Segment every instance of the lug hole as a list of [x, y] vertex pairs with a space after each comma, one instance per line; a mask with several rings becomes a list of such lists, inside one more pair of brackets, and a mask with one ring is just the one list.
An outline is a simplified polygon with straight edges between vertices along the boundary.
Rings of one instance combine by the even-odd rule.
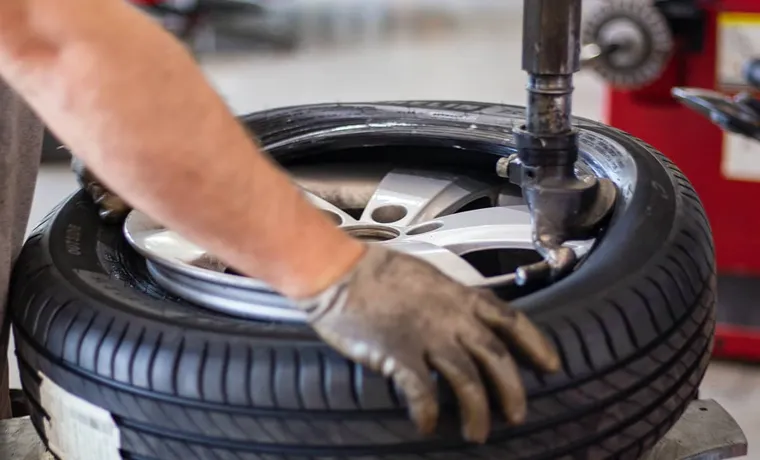
[[379, 223], [389, 224], [390, 223], [396, 222], [404, 218], [408, 212], [404, 206], [396, 205], [385, 205], [377, 208], [372, 212], [371, 216], [373, 220]]
[[412, 236], [426, 233], [431, 232], [440, 228], [443, 226], [443, 222], [429, 222], [414, 227], [410, 229], [406, 232], [407, 235]]
[[343, 218], [338, 214], [334, 212], [327, 210], [323, 210], [324, 214], [337, 226], [339, 226], [343, 224]]
[[398, 237], [401, 233], [397, 230], [389, 227], [370, 225], [364, 225], [360, 226], [343, 227], [344, 231], [353, 237], [366, 242], [380, 242], [392, 240]]

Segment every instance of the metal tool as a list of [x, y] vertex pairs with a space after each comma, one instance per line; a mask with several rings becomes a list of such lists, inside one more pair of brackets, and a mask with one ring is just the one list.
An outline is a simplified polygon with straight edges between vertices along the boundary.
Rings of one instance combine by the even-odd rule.
[[760, 141], [760, 101], [756, 100], [754, 96], [748, 93], [740, 93], [735, 96], [729, 96], [713, 90], [694, 88], [673, 88], [672, 95], [684, 105], [709, 119], [724, 130], [733, 133], [742, 135]]
[[[741, 135], [756, 140], [760, 140], [760, 102], [754, 94], [746, 91], [730, 96], [714, 90], [698, 88], [678, 87], [672, 90], [673, 96], [685, 106], [706, 117], [725, 131]], [[743, 70], [744, 79], [754, 90], [760, 90], [760, 60], [754, 59], [746, 63]]]
[[543, 278], [557, 279], [571, 271], [576, 262], [575, 252], [562, 245], [569, 240], [590, 239], [613, 208], [616, 197], [616, 188], [610, 181], [589, 176], [579, 178], [575, 172], [578, 150], [577, 132], [572, 125], [572, 108], [573, 74], [580, 70], [581, 0], [525, 0], [523, 26], [523, 68], [528, 74], [526, 124], [514, 130], [518, 155], [502, 160], [497, 167], [497, 173], [521, 185], [525, 199], [531, 212], [535, 248], [545, 258], [543, 262], [520, 268], [517, 272], [517, 284], [525, 284], [532, 279]]

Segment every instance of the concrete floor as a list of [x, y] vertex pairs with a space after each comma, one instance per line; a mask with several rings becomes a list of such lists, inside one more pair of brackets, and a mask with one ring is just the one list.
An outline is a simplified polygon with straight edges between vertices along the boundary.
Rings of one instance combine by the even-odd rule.
[[[493, 2], [477, 2], [483, 13], [479, 17], [471, 7], [466, 18], [442, 27], [419, 26], [390, 36], [380, 34], [371, 40], [342, 39], [333, 37], [329, 46], [313, 31], [313, 44], [289, 53], [266, 52], [218, 54], [200, 57], [211, 80], [235, 111], [241, 113], [284, 105], [331, 101], [355, 101], [415, 99], [455, 99], [523, 104], [524, 74], [520, 71], [521, 2], [510, 0], [494, 8]], [[716, 399], [733, 414], [746, 431], [751, 443], [756, 440], [758, 446], [751, 446], [749, 458], [760, 458], [760, 367], [715, 362], [710, 368], [702, 388], [702, 397]], [[42, 218], [48, 210], [75, 189], [76, 185], [66, 165], [46, 165], [41, 170], [30, 226]], [[581, 74], [576, 81], [575, 110], [576, 115], [600, 119], [602, 105], [602, 85], [593, 75]], [[12, 386], [19, 386], [15, 368], [12, 377]], [[453, 8], [462, 3], [449, 0], [448, 5]]]

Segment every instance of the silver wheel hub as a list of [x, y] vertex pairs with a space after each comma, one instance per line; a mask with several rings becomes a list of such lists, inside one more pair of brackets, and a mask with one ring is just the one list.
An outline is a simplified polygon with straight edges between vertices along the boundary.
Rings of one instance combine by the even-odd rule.
[[[533, 250], [530, 215], [516, 188], [497, 178], [483, 180], [449, 172], [410, 170], [374, 166], [366, 167], [352, 165], [293, 169], [295, 179], [311, 202], [331, 217], [337, 226], [358, 239], [377, 244], [424, 259], [458, 281], [471, 286], [490, 286], [513, 276], [511, 271], [487, 275], [469, 260], [472, 254], [499, 250], [501, 259], [509, 259], [510, 251]], [[231, 273], [225, 265], [206, 251], [175, 233], [158, 225], [144, 214], [135, 211], [127, 218], [124, 229], [128, 241], [146, 260], [148, 268], [155, 281], [167, 290], [196, 304], [231, 315], [263, 320], [304, 321], [304, 315], [263, 282]], [[590, 250], [592, 241], [580, 241], [567, 244], [581, 256]]]

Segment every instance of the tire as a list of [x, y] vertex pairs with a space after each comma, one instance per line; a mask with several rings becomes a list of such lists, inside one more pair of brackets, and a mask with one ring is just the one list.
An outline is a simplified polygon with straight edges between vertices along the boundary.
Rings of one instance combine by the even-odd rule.
[[[10, 306], [23, 384], [37, 429], [46, 441], [63, 419], [88, 432], [80, 417], [69, 416], [81, 406], [102, 414], [115, 425], [118, 454], [104, 459], [373, 459], [636, 459], [665, 433], [695, 396], [710, 356], [715, 320], [715, 264], [710, 228], [700, 202], [688, 181], [668, 159], [642, 142], [600, 123], [579, 119], [575, 122], [585, 135], [584, 150], [603, 159], [614, 179], [630, 178], [601, 242], [573, 275], [549, 287], [514, 301], [546, 332], [561, 353], [562, 370], [554, 375], [538, 375], [525, 366], [521, 370], [529, 396], [529, 418], [523, 426], [511, 427], [494, 415], [492, 438], [483, 446], [468, 445], [459, 438], [452, 393], [442, 384], [441, 399], [445, 408], [436, 436], [422, 438], [407, 419], [403, 399], [386, 380], [336, 355], [305, 326], [240, 320], [212, 313], [170, 296], [150, 280], [143, 262], [122, 239], [120, 228], [101, 224], [90, 201], [80, 192], [61, 205], [31, 234], [18, 261], [12, 282]], [[354, 148], [398, 144], [384, 155], [390, 160], [434, 162], [492, 171], [496, 156], [511, 153], [505, 144], [513, 126], [522, 123], [522, 108], [467, 102], [394, 102], [378, 104], [318, 105], [271, 110], [242, 119], [280, 163], [330, 159], [334, 152], [350, 155]], [[76, 403], [50, 402], [45, 393]]]

